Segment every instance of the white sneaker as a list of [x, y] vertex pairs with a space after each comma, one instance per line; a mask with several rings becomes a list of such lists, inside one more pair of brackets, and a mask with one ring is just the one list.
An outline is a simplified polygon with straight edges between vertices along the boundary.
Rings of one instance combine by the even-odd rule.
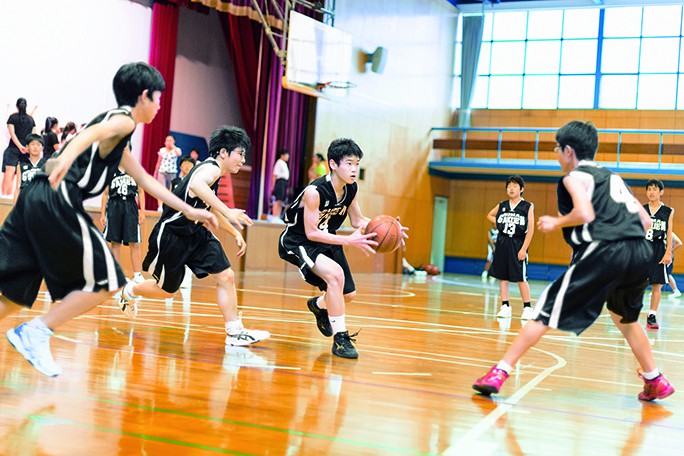
[[238, 315], [238, 326], [232, 333], [228, 333], [225, 341], [226, 345], [233, 346], [244, 346], [253, 344], [270, 337], [270, 333], [268, 331], [256, 330], [252, 330], [244, 328], [241, 317], [241, 311]]
[[527, 320], [531, 319], [532, 313], [532, 307], [524, 307], [521, 317], [522, 320]]
[[499, 312], [496, 314], [497, 318], [510, 318], [511, 316], [511, 308], [510, 306], [502, 305]]
[[145, 281], [146, 280], [143, 275], [139, 273], [135, 273], [132, 280], [135, 284], [139, 284]]
[[496, 279], [495, 277], [489, 277], [489, 283], [491, 284], [495, 283]]
[[128, 281], [120, 293], [119, 299], [119, 303], [121, 310], [127, 318], [131, 319], [131, 320], [136, 318], [138, 313], [138, 306], [137, 299], [131, 296], [131, 287], [136, 283], [132, 281]]
[[667, 297], [670, 299], [675, 299], [680, 297], [681, 296], [681, 292], [678, 290], [676, 290]]
[[488, 272], [487, 271], [483, 271], [481, 275], [481, 279], [482, 283], [486, 283], [487, 279]]
[[62, 371], [60, 367], [56, 364], [52, 356], [49, 343], [52, 332], [50, 329], [45, 330], [31, 326], [24, 323], [16, 328], [10, 329], [7, 333], [7, 338], [11, 345], [36, 369], [40, 372], [48, 376], [53, 377], [58, 376]]

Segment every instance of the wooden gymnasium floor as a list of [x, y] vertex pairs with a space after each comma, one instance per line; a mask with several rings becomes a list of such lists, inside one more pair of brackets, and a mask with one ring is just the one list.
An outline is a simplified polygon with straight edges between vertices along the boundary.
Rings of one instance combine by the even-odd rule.
[[[330, 355], [331, 341], [320, 336], [304, 301], [314, 293], [296, 274], [248, 272], [239, 277], [239, 294], [247, 326], [270, 330], [273, 337], [252, 348], [225, 349], [222, 323], [209, 282], [196, 280], [190, 294], [171, 302], [143, 300], [139, 317], [134, 323], [121, 316], [113, 301], [63, 326], [53, 340], [53, 351], [65, 374], [53, 379], [40, 375], [3, 340], [0, 344], [0, 455], [194, 455], [227, 454], [289, 455], [394, 454], [553, 455], [680, 454], [684, 439], [684, 302], [664, 299], [660, 314], [661, 330], [648, 333], [661, 368], [681, 391], [660, 403], [642, 403], [635, 398], [642, 385], [630, 352], [605, 313], [581, 338], [558, 333], [545, 338], [519, 365], [499, 396], [490, 400], [473, 394], [470, 384], [496, 362], [522, 323], [514, 317], [509, 328], [501, 327], [494, 316], [498, 306], [496, 285], [483, 285], [478, 277], [448, 276], [422, 282], [400, 275], [357, 275], [358, 298], [348, 309], [347, 324], [352, 331], [363, 328], [358, 337], [359, 360], [343, 360]], [[41, 300], [35, 308], [0, 323], [2, 331], [43, 311], [49, 305]], [[544, 284], [534, 283], [532, 296], [538, 296]], [[519, 316], [521, 303], [514, 298], [514, 314]]]

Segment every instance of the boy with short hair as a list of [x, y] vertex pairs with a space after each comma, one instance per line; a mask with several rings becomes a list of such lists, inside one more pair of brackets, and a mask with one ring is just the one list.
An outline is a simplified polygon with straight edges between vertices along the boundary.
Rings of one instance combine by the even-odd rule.
[[[131, 263], [134, 271], [133, 280], [140, 282], [144, 280], [142, 273], [141, 234], [140, 226], [144, 223], [145, 215], [145, 196], [143, 190], [139, 190], [136, 182], [119, 167], [114, 173], [111, 181], [103, 194], [100, 222], [104, 229], [105, 240], [110, 243], [110, 247], [117, 262], [121, 262], [121, 245], [129, 246]], [[138, 201], [140, 205], [138, 209]]]
[[541, 216], [538, 222], [539, 231], [546, 233], [561, 228], [566, 241], [573, 249], [573, 258], [568, 270], [545, 289], [532, 312], [532, 319], [521, 330], [500, 362], [473, 384], [473, 389], [487, 396], [498, 392], [517, 362], [552, 327], [579, 335], [598, 318], [606, 302], [612, 319], [630, 346], [640, 366], [638, 373], [645, 383], [643, 391], [637, 397], [645, 401], [664, 398], [674, 393], [674, 388], [659, 371], [652, 354], [648, 337], [638, 322], [644, 291], [647, 285], [647, 272], [642, 266], [653, 254], [643, 235], [650, 227], [651, 221], [647, 213], [630, 192], [621, 178], [593, 161], [598, 145], [598, 133], [593, 124], [574, 121], [557, 130], [555, 151], [564, 174], [558, 184], [558, 205], [560, 216]]
[[[219, 240], [207, 229], [186, 218], [177, 210], [167, 207], [150, 235], [148, 251], [142, 266], [154, 277], [141, 283], [130, 282], [125, 286], [120, 299], [122, 310], [134, 316], [137, 312], [136, 297], [169, 298], [180, 288], [186, 264], [198, 278], [210, 276], [217, 282], [217, 302], [225, 323], [226, 337], [225, 344], [231, 346], [241, 346], [253, 344], [271, 336], [267, 331], [246, 329], [237, 308], [237, 297], [234, 273]], [[211, 134], [209, 148], [210, 157], [191, 169], [188, 175], [173, 192], [193, 207], [213, 213], [219, 221], [219, 227], [235, 237], [239, 250], [237, 256], [244, 255], [246, 244], [241, 234], [234, 226], [252, 225], [251, 219], [241, 210], [228, 208], [217, 196], [219, 178], [228, 173], [236, 174], [244, 162], [245, 152], [251, 145], [250, 139], [241, 127], [221, 126]]]
[[34, 177], [36, 173], [40, 172], [42, 167], [46, 161], [43, 157], [44, 140], [41, 135], [31, 133], [26, 137], [25, 142], [29, 154], [19, 162], [16, 169], [17, 178], [16, 189], [14, 193], [14, 203], [16, 203], [20, 190], [26, 186]]
[[119, 165], [152, 195], [185, 212], [187, 216], [202, 222], [216, 223], [213, 215], [190, 207], [164, 188], [146, 172], [129, 151], [130, 138], [138, 123], [150, 123], [160, 108], [160, 96], [166, 85], [159, 72], [145, 62], [123, 64], [114, 77], [113, 88], [119, 107], [98, 115], [52, 159], [46, 162], [45, 173], [38, 173], [21, 192], [16, 204], [0, 229], [0, 320], [34, 303], [43, 277], [52, 299], [63, 301], [43, 315], [8, 331], [7, 338], [14, 348], [42, 373], [49, 376], [57, 376], [61, 371], [50, 353], [50, 338], [57, 327], [109, 299], [124, 284], [125, 276], [83, 205], [84, 200], [101, 194]]
[[521, 319], [528, 320], [531, 315], [531, 298], [529, 285], [526, 272], [528, 259], [527, 252], [534, 233], [534, 205], [521, 197], [524, 190], [524, 179], [516, 174], [506, 178], [506, 191], [509, 197], [508, 201], [502, 201], [487, 214], [487, 219], [496, 226], [498, 233], [495, 248], [496, 254], [493, 258], [489, 271], [489, 276], [499, 280], [500, 292], [502, 304], [496, 317], [507, 318], [511, 317], [511, 309], [509, 301], [509, 281], [517, 282], [524, 305]]
[[651, 329], [659, 329], [656, 315], [660, 303], [662, 292], [662, 286], [668, 282], [669, 276], [667, 268], [672, 262], [672, 237], [674, 209], [663, 204], [660, 199], [664, 193], [664, 183], [657, 179], [650, 179], [646, 184], [646, 192], [649, 202], [643, 206], [650, 217], [652, 222], [652, 226], [645, 235], [646, 240], [650, 242], [652, 249], [652, 257], [647, 265], [648, 271], [648, 278], [651, 289], [650, 308], [647, 318], [646, 328]]
[[[332, 354], [345, 358], [357, 358], [358, 354], [352, 343], [356, 334], [350, 335], [347, 330], [345, 319], [345, 302], [351, 301], [356, 293], [353, 277], [343, 250], [344, 245], [356, 247], [367, 255], [376, 253], [372, 248], [378, 244], [372, 240], [376, 233], [362, 234], [370, 219], [362, 215], [358, 200], [358, 185], [356, 181], [363, 152], [352, 139], [340, 138], [332, 141], [328, 149], [329, 174], [315, 180], [304, 189], [285, 212], [286, 227], [279, 239], [279, 254], [282, 259], [297, 266], [306, 282], [319, 288], [325, 294], [307, 300], [307, 306], [316, 318], [318, 330], [326, 337], [333, 336]], [[349, 237], [335, 234], [348, 215], [355, 230]]]

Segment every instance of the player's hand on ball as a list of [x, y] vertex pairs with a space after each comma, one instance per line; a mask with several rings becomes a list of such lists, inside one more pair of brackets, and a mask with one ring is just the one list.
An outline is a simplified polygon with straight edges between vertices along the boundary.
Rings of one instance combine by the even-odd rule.
[[372, 238], [376, 236], [376, 233], [363, 234], [361, 226], [351, 234], [351, 235], [347, 237], [347, 245], [349, 245], [360, 249], [367, 256], [376, 253], [373, 247], [379, 245]]
[[558, 223], [557, 225], [558, 218], [556, 217], [546, 215], [542, 216], [538, 219], [537, 226], [542, 233], [546, 233], [558, 229]]

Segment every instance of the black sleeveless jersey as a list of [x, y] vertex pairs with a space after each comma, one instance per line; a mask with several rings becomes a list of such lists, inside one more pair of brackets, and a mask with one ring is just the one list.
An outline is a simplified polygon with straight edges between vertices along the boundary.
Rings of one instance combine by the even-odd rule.
[[331, 179], [330, 173], [313, 181], [300, 193], [285, 213], [285, 222], [288, 226], [286, 230], [288, 234], [291, 233], [306, 237], [304, 222], [304, 208], [302, 204], [303, 195], [307, 188], [314, 187], [319, 194], [319, 217], [317, 225], [318, 229], [324, 231], [335, 234], [346, 218], [348, 210], [356, 195], [358, 190], [358, 186], [356, 182], [352, 184], [345, 184], [342, 198], [338, 201]]
[[45, 158], [40, 158], [36, 164], [31, 163], [30, 159], [23, 160], [19, 162], [19, 166], [21, 171], [21, 179], [20, 188], [24, 188], [34, 177], [39, 171], [42, 171], [42, 168], [45, 162]]
[[[123, 138], [104, 159], [99, 156], [99, 143], [95, 142], [76, 158], [72, 164], [63, 181], [68, 188], [71, 195], [77, 190], [83, 200], [100, 195], [112, 179], [117, 170], [125, 148], [130, 142], [132, 133]], [[87, 127], [103, 122], [116, 115], [125, 115], [131, 117], [130, 107], [123, 106], [103, 113], [94, 118]], [[52, 156], [56, 156], [61, 152], [58, 152]]]
[[[158, 223], [163, 224], [165, 228], [181, 236], [189, 236], [201, 229], [205, 229], [203, 224], [188, 219], [180, 212], [168, 206], [164, 205], [162, 215]], [[203, 200], [196, 196], [192, 198], [189, 188], [195, 173], [204, 166], [215, 166], [221, 168], [215, 159], [210, 157], [193, 167], [188, 174], [173, 191], [175, 195], [194, 208], [210, 210], [210, 208]], [[213, 192], [217, 195], [220, 178], [218, 178], [210, 187]]]
[[651, 213], [648, 202], [644, 207], [644, 208], [651, 218], [652, 222], [652, 226], [646, 234], [646, 239], [654, 243], [665, 243], [668, 229], [668, 224], [670, 216], [673, 212], [672, 208], [662, 204], [654, 214]]
[[138, 194], [138, 186], [134, 179], [124, 172], [119, 169], [117, 169], [114, 174], [112, 179], [109, 184], [109, 200], [130, 199], [134, 199]]
[[[593, 162], [584, 160], [569, 174], [587, 183], [587, 191], [594, 209], [595, 218], [592, 222], [579, 226], [561, 228], [566, 241], [573, 249], [594, 241], [614, 241], [644, 237], [644, 230], [639, 215], [639, 205], [620, 176]], [[559, 212], [563, 215], [568, 214], [573, 208], [571, 196], [563, 184], [563, 178], [558, 183], [557, 192]]]
[[521, 199], [515, 207], [511, 207], [510, 200], [500, 202], [496, 218], [496, 224], [500, 237], [504, 238], [507, 237], [524, 237], [528, 231], [529, 215], [529, 211], [532, 205], [531, 203]]

